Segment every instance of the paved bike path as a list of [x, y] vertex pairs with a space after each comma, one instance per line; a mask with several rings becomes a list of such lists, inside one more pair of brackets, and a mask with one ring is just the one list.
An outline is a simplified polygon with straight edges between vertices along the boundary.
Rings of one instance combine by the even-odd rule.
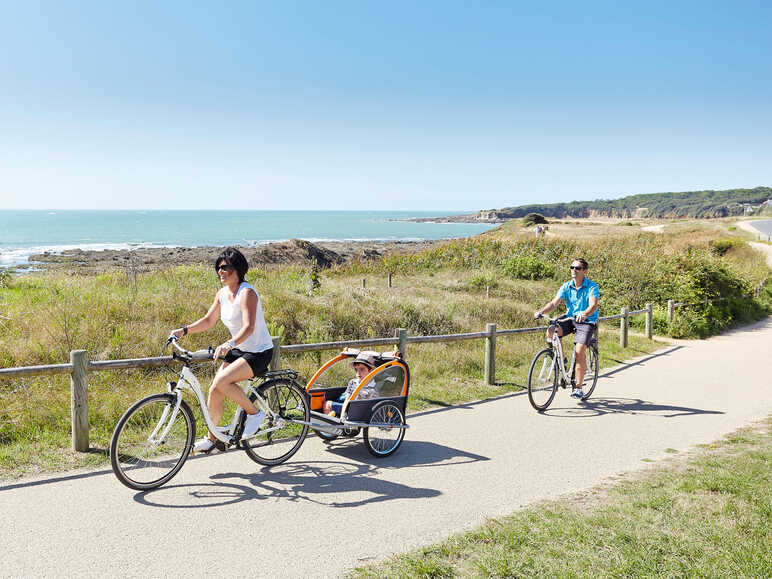
[[0, 484], [2, 576], [41, 576], [120, 577], [231, 575], [306, 577], [339, 575], [351, 567], [442, 538], [537, 501], [596, 485], [621, 472], [648, 467], [644, 459], [659, 459], [715, 438], [772, 413], [772, 385], [766, 365], [772, 343], [772, 319], [706, 341], [680, 342], [601, 375], [594, 398], [584, 404], [575, 402], [561, 389], [547, 414], [533, 412], [524, 393], [410, 416], [406, 440], [394, 456], [379, 461], [370, 457], [360, 439], [327, 445], [312, 436], [290, 463], [264, 470], [239, 451], [192, 459], [168, 485], [150, 493], [137, 493], [120, 485], [110, 471], [79, 472]]

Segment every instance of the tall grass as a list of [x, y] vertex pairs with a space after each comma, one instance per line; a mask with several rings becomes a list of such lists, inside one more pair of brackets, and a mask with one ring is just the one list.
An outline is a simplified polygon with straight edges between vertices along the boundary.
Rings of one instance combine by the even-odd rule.
[[[699, 231], [667, 236], [640, 234], [589, 241], [477, 239], [451, 241], [419, 254], [390, 256], [377, 262], [357, 262], [321, 272], [318, 287], [312, 287], [311, 268], [295, 266], [268, 271], [254, 269], [246, 278], [258, 288], [272, 333], [284, 335], [284, 344], [391, 336], [398, 327], [407, 328], [412, 336], [481, 331], [491, 321], [501, 329], [533, 325], [532, 312], [553, 297], [559, 283], [568, 278], [567, 264], [579, 254], [591, 261], [590, 277], [601, 285], [601, 313], [616, 313], [622, 305], [640, 309], [647, 300], [656, 304], [655, 321], [659, 332], [680, 336], [708, 335], [736, 323], [767, 314], [772, 297], [769, 283], [758, 300], [740, 297], [770, 274], [764, 263], [744, 244], [733, 244], [722, 256], [710, 250], [710, 241], [721, 233]], [[155, 272], [117, 271], [94, 276], [44, 272], [4, 280], [0, 293], [0, 364], [4, 367], [66, 362], [72, 349], [87, 349], [92, 360], [154, 356], [170, 329], [195, 320], [207, 311], [220, 284], [209, 267], [183, 266]], [[538, 335], [499, 338], [497, 357], [498, 386], [483, 385], [483, 347], [480, 341], [449, 344], [409, 345], [408, 358], [412, 371], [411, 409], [497, 395], [523, 386], [531, 356], [541, 343]], [[40, 377], [0, 382], [0, 472], [15, 472], [20, 464], [73, 459], [60, 449], [69, 443], [69, 386], [67, 376]], [[105, 449], [111, 429], [130, 402], [162, 385], [172, 374], [165, 369], [91, 373], [89, 403], [92, 445]], [[220, 343], [229, 336], [220, 324], [213, 331], [184, 338], [186, 347], [193, 349]], [[328, 354], [312, 353], [287, 357], [307, 380]], [[614, 333], [601, 334], [601, 363], [607, 365], [629, 354], [618, 352]], [[519, 279], [508, 266], [514, 258], [541, 265], [536, 279]], [[688, 303], [669, 325], [665, 318], [664, 301], [671, 298]], [[636, 338], [631, 343], [635, 353], [650, 351], [656, 345]], [[213, 365], [206, 365], [203, 383], [211, 379]], [[394, 287], [387, 288], [386, 273], [394, 273]], [[361, 277], [368, 277], [367, 290], [361, 287]], [[725, 298], [706, 306], [704, 299]]]

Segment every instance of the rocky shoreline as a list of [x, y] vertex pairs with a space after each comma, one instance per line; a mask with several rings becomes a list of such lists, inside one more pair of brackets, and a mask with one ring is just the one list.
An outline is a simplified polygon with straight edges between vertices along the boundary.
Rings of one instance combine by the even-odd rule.
[[[47, 252], [30, 256], [30, 265], [25, 269], [64, 270], [85, 273], [96, 273], [112, 269], [154, 270], [176, 265], [211, 264], [223, 247], [194, 247], [139, 248], [130, 250], [103, 250], [99, 251], [75, 249], [56, 253]], [[243, 252], [251, 267], [269, 268], [284, 265], [311, 265], [315, 260], [322, 268], [359, 259], [368, 260], [378, 259], [388, 254], [420, 251], [442, 241], [404, 241], [324, 242], [314, 243], [299, 239], [292, 239], [288, 241], [248, 247], [236, 246]], [[25, 267], [16, 267], [23, 271]]]
[[432, 217], [410, 218], [405, 219], [404, 221], [420, 223], [481, 223], [500, 224], [512, 219], [512, 217], [497, 210], [479, 211], [473, 214], [465, 214], [440, 217]]

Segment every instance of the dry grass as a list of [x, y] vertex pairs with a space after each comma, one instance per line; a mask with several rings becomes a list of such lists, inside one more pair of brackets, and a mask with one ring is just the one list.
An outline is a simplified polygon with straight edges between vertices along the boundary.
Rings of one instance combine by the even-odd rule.
[[[554, 263], [558, 278], [578, 247], [597, 252], [590, 275], [607, 285], [602, 304], [603, 314], [616, 313], [619, 303], [639, 309], [645, 301], [662, 301], [655, 310], [656, 327], [667, 330], [663, 300], [651, 299], [652, 291], [670, 292], [663, 284], [676, 284], [682, 273], [675, 269], [660, 278], [652, 277], [662, 254], [679, 254], [697, 246], [704, 253], [719, 233], [714, 228], [692, 223], [673, 224], [673, 233], [641, 235], [637, 227], [595, 222], [587, 224], [559, 224], [570, 237], [585, 226], [592, 243], [552, 238], [535, 243], [532, 238], [508, 238], [507, 227], [477, 240], [453, 241], [417, 256], [374, 263], [356, 263], [322, 272], [320, 289], [311, 292], [310, 268], [294, 266], [268, 271], [252, 270], [247, 278], [259, 289], [271, 332], [284, 335], [286, 344], [392, 336], [397, 327], [407, 328], [412, 336], [484, 331], [487, 322], [495, 322], [499, 329], [533, 326], [532, 312], [553, 297], [559, 278], [533, 281], [506, 277], [501, 265], [512, 256], [535, 254]], [[95, 276], [40, 272], [14, 279], [0, 288], [0, 364], [4, 367], [67, 362], [70, 349], [87, 349], [92, 360], [154, 356], [170, 329], [195, 320], [207, 310], [219, 285], [210, 268], [191, 266], [152, 272], [116, 271]], [[413, 374], [410, 409], [416, 409], [494, 396], [523, 386], [530, 359], [541, 343], [538, 335], [520, 335], [497, 340], [497, 386], [483, 385], [483, 341], [408, 346], [408, 358]], [[66, 376], [0, 382], [0, 476], [13, 476], [31, 469], [83, 463], [60, 449], [69, 446], [69, 383]], [[93, 447], [105, 449], [112, 427], [129, 404], [145, 393], [157, 390], [167, 378], [162, 371], [134, 371], [91, 374], [90, 411]], [[713, 265], [726, 263], [753, 282], [766, 278], [768, 270], [748, 246], [731, 247], [723, 258], [709, 256]], [[601, 365], [657, 348], [655, 344], [636, 337], [631, 342], [633, 350], [619, 351], [613, 324], [601, 337]], [[286, 362], [297, 368], [306, 380], [331, 353], [288, 356]], [[221, 343], [228, 333], [220, 324], [215, 330], [186, 338], [185, 346], [193, 349]], [[387, 287], [387, 271], [393, 271], [393, 288]], [[103, 460], [101, 456], [86, 456], [85, 462]]]

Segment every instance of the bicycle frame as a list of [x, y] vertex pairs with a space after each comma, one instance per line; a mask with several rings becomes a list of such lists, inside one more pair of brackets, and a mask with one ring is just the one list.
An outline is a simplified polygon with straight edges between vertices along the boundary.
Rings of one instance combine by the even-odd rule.
[[[178, 381], [174, 383], [167, 383], [167, 390], [176, 397], [176, 402], [163, 433], [155, 443], [160, 443], [175, 420], [182, 400], [182, 391], [187, 390], [193, 394], [201, 409], [205, 424], [214, 437], [227, 445], [234, 443], [236, 429], [245, 411], [238, 405], [230, 424], [221, 427], [214, 424], [200, 382], [189, 367], [186, 361], [182, 368]], [[287, 421], [274, 413], [258, 392], [255, 384], [260, 378], [246, 379], [244, 389], [247, 394], [252, 393], [255, 397], [254, 403], [257, 407], [265, 412], [266, 418], [273, 418], [273, 426], [261, 429], [259, 433], [261, 435], [283, 428]], [[153, 434], [155, 434], [167, 419], [167, 413], [165, 410]], [[172, 345], [187, 356], [193, 354], [181, 348], [174, 339]], [[241, 438], [241, 440], [248, 440], [255, 437], [258, 433], [251, 436]], [[292, 422], [303, 423], [303, 421], [293, 421]]]
[[[558, 334], [559, 325], [557, 323], [557, 319], [548, 318], [550, 322], [549, 327], [553, 329], [552, 337], [548, 340], [555, 353], [555, 355], [552, 366], [557, 366], [561, 379], [560, 386], [565, 387], [570, 383], [573, 388], [576, 384], [575, 378], [576, 358], [576, 341], [572, 350], [572, 356], [570, 365], [566, 369], [564, 361], [565, 355], [562, 344], [562, 338]], [[540, 369], [539, 377], [543, 378], [543, 373], [546, 368]]]
[[562, 384], [566, 384], [570, 382], [574, 385], [574, 378], [572, 377], [574, 373], [576, 360], [576, 347], [573, 348], [571, 363], [569, 367], [570, 373], [566, 370], [564, 360], [565, 356], [562, 344], [562, 340], [560, 336], [558, 336], [558, 324], [551, 325], [554, 329], [550, 342], [555, 352], [555, 355], [553, 363], [558, 369], [561, 376], [561, 380]]

